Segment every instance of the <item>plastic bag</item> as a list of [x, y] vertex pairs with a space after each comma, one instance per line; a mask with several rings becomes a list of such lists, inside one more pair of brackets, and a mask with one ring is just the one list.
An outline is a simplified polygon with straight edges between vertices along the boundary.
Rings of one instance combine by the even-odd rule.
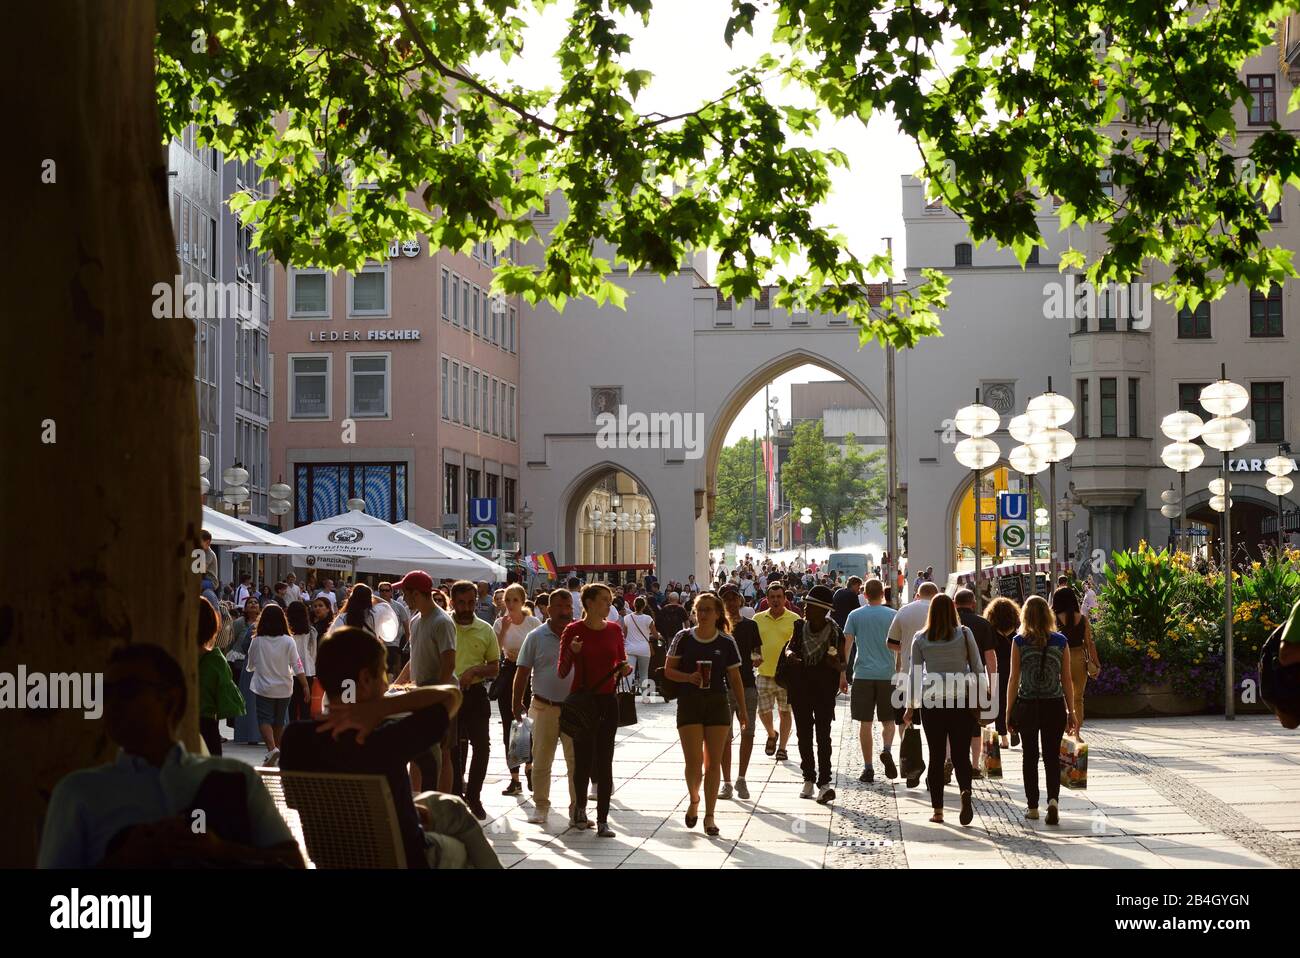
[[919, 729], [914, 725], [909, 725], [903, 732], [900, 748], [900, 774], [906, 779], [919, 779], [924, 772], [926, 767], [923, 757], [922, 737]]
[[508, 763], [513, 767], [526, 764], [531, 761], [532, 720], [526, 717], [521, 721], [512, 721], [508, 753]]
[[1062, 738], [1060, 753], [1061, 783], [1070, 789], [1087, 789], [1087, 760], [1088, 748], [1087, 744], [1072, 737]]
[[982, 751], [981, 769], [986, 778], [1003, 778], [1000, 740], [996, 728], [992, 725], [981, 727]]

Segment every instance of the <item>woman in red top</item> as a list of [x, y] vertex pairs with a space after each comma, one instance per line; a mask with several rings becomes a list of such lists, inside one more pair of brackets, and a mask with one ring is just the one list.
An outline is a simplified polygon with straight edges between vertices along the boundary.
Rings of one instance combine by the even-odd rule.
[[615, 837], [607, 822], [612, 790], [612, 763], [618, 720], [615, 692], [618, 678], [633, 671], [625, 656], [622, 627], [608, 620], [612, 591], [602, 583], [592, 583], [582, 587], [581, 598], [584, 615], [567, 626], [561, 636], [558, 673], [562, 679], [574, 671], [573, 691], [589, 690], [595, 693], [597, 721], [592, 734], [575, 737], [574, 791], [579, 804], [570, 809], [571, 825], [578, 828], [592, 827], [585, 810], [589, 783], [594, 780], [597, 791], [598, 837]]

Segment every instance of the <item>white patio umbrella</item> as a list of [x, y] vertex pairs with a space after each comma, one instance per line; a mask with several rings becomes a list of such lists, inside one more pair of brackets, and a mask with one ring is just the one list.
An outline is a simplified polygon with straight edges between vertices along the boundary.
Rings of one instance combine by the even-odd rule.
[[300, 547], [288, 539], [239, 519], [224, 514], [207, 506], [202, 506], [203, 528], [211, 534], [213, 545], [232, 546], [249, 546], [253, 548], [236, 551], [263, 552], [258, 546], [276, 546], [301, 551]]
[[455, 552], [470, 560], [476, 561], [482, 564], [482, 572], [476, 575], [480, 578], [490, 576], [490, 581], [503, 581], [507, 574], [507, 568], [490, 560], [484, 556], [448, 539], [409, 520], [395, 523], [396, 528], [404, 530], [429, 541], [438, 546]]
[[355, 510], [287, 531], [283, 535], [291, 546], [246, 546], [235, 549], [236, 553], [251, 552], [297, 556], [304, 561], [294, 563], [303, 566], [377, 573], [402, 573], [419, 568], [435, 578], [472, 578], [485, 572], [484, 561], [476, 556], [471, 560], [461, 554], [366, 513]]

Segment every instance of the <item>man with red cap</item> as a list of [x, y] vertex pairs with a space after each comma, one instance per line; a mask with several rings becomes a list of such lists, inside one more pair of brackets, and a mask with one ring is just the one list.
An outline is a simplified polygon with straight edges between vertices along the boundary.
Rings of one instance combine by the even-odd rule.
[[[432, 600], [434, 585], [431, 577], [424, 571], [413, 570], [393, 586], [402, 592], [406, 603], [412, 613], [410, 624], [410, 659], [394, 683], [399, 685], [411, 683], [421, 687], [444, 684], [453, 684], [456, 652], [456, 629], [451, 617]], [[454, 717], [442, 748], [416, 761], [423, 787], [428, 789], [436, 784], [438, 791], [449, 793], [453, 792], [451, 752], [451, 743], [455, 741], [456, 726]]]

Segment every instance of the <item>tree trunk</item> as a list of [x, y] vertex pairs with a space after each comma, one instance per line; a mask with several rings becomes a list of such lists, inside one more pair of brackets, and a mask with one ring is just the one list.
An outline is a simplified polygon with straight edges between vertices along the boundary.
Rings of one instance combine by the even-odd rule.
[[[153, 284], [172, 281], [178, 269], [168, 208], [168, 175], [155, 103], [153, 3], [142, 0], [44, 0], [8, 7], [10, 92], [28, 98], [16, 111], [27, 127], [8, 143], [10, 220], [5, 232], [11, 311], [0, 356], [0, 408], [6, 410], [0, 483], [4, 536], [0, 572], [7, 594], [0, 601], [0, 673], [102, 673], [110, 651], [127, 643], [157, 643], [179, 660], [191, 686], [183, 740], [197, 748], [195, 578], [190, 569], [200, 530], [192, 320], [153, 317]], [[9, 713], [4, 724], [5, 813], [0, 819], [0, 866], [32, 866], [50, 790], [65, 773], [113, 758], [102, 719], [87, 719], [80, 708]]]

